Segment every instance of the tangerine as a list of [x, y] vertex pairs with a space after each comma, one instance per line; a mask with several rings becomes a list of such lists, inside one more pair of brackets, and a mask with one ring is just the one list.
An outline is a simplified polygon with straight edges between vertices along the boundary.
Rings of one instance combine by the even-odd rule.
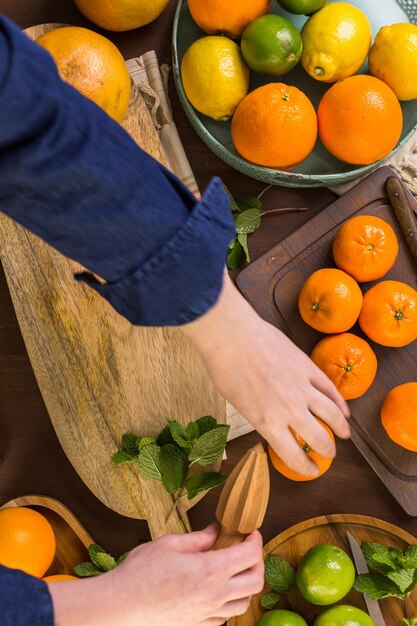
[[361, 215], [347, 221], [338, 229], [333, 245], [333, 256], [337, 267], [345, 271], [359, 282], [373, 281], [383, 277], [392, 267], [396, 260], [399, 248], [397, 238], [390, 224], [378, 217], [369, 215]]
[[341, 270], [330, 268], [325, 268], [316, 271], [305, 281], [299, 294], [298, 305], [300, 313], [304, 321], [313, 328], [321, 332], [331, 334], [344, 332], [350, 329], [356, 322], [362, 307], [363, 297], [359, 286], [353, 278]]
[[0, 564], [11, 569], [19, 569], [30, 575], [41, 578], [45, 574], [54, 559], [56, 547], [56, 540], [52, 527], [46, 518], [38, 512], [32, 509], [24, 507], [0, 509]]
[[410, 451], [417, 452], [417, 382], [410, 382], [398, 386], [394, 388], [387, 394], [381, 410], [381, 418], [382, 424], [389, 437], [397, 444]]
[[[297, 482], [313, 480], [321, 476], [328, 471], [333, 461], [333, 458], [325, 458], [313, 450], [311, 448], [299, 434], [292, 429], [290, 429], [298, 445], [302, 448], [305, 453], [317, 466], [319, 470], [319, 474], [312, 476], [305, 476], [289, 468], [273, 449], [270, 445], [268, 449], [271, 461], [276, 470], [289, 479]], [[329, 435], [333, 442], [335, 441], [333, 433], [329, 426], [317, 417], [316, 419]]]
[[403, 347], [417, 339], [417, 291], [404, 282], [388, 280], [379, 282], [365, 293], [363, 305], [359, 318], [359, 324], [363, 332], [373, 341], [384, 346], [393, 347]]
[[293, 167], [305, 159], [313, 149], [317, 138], [317, 118], [313, 105], [304, 93], [295, 87], [286, 85], [282, 83], [270, 83], [256, 89], [247, 95], [239, 104], [232, 119], [231, 132], [233, 143], [238, 153], [249, 161], [263, 166], [285, 170]]
[[345, 400], [359, 398], [370, 388], [375, 378], [377, 370], [377, 358], [369, 344], [363, 339], [351, 333], [342, 333], [342, 334], [325, 337], [315, 346], [311, 355], [312, 360], [328, 377], [335, 385]]
[[329, 152], [334, 156], [344, 162], [357, 165], [365, 165], [373, 163], [388, 156], [394, 148], [401, 136], [403, 125], [403, 116], [400, 104], [395, 94], [389, 86], [382, 81], [374, 77], [365, 75], [355, 75], [338, 82], [329, 89], [323, 96], [318, 108], [318, 123], [320, 139]]
[[80, 579], [76, 577], [71, 575], [63, 574], [59, 574], [61, 575], [53, 575], [47, 576], [42, 579], [45, 582], [56, 582], [71, 581], [75, 581]]
[[270, 0], [229, 0], [227, 3], [222, 0], [189, 0], [188, 3], [189, 10], [194, 20], [202, 30], [211, 35], [225, 35], [233, 39], [239, 38], [248, 24], [257, 18], [264, 15], [268, 12], [271, 2]]

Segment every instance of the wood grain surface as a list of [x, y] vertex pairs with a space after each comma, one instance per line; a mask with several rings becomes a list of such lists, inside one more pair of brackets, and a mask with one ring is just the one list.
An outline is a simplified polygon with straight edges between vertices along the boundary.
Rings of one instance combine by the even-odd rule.
[[[389, 168], [382, 168], [367, 179], [273, 249], [239, 275], [238, 284], [251, 303], [265, 316], [290, 336], [308, 355], [322, 336], [304, 323], [298, 311], [298, 295], [306, 278], [321, 267], [334, 267], [332, 244], [338, 228], [346, 220], [357, 215], [376, 215], [391, 224], [397, 235], [400, 249], [396, 263], [384, 279], [398, 280], [416, 287], [417, 281], [417, 267], [392, 207], [387, 201], [384, 184], [393, 173]], [[368, 447], [384, 467], [387, 486], [409, 514], [417, 516], [417, 455], [400, 447], [389, 438], [380, 423], [380, 409], [388, 391], [398, 385], [415, 379], [415, 365], [417, 358], [417, 341], [403, 348], [394, 349], [372, 344], [378, 359], [378, 374], [370, 390], [363, 397], [350, 402], [353, 417], [352, 422], [356, 437], [363, 438], [365, 446], [360, 447], [366, 458]], [[351, 331], [367, 339], [356, 324]], [[361, 284], [365, 292], [374, 283]], [[416, 199], [409, 197], [410, 204], [417, 207]]]
[[[354, 515], [329, 515], [308, 520], [288, 529], [269, 542], [264, 549], [264, 556], [275, 555], [289, 562], [293, 567], [297, 566], [306, 552], [312, 547], [321, 543], [329, 543], [337, 545], [351, 556], [350, 548], [346, 533], [349, 531], [359, 543], [363, 541], [376, 542], [405, 549], [408, 545], [417, 542], [414, 537], [400, 528], [376, 518]], [[285, 595], [277, 607], [299, 612], [310, 625], [325, 607], [315, 607], [304, 600], [296, 589]], [[271, 589], [266, 586], [263, 592], [253, 597], [250, 607], [245, 615], [228, 620], [228, 626], [254, 626], [264, 611], [260, 607], [259, 602], [262, 595]], [[399, 599], [389, 598], [380, 602], [381, 607], [387, 626], [401, 625], [404, 612], [403, 604]], [[367, 612], [365, 602], [362, 594], [353, 590], [338, 604], [349, 604], [357, 607]], [[413, 594], [410, 599], [409, 606], [410, 615], [415, 615], [417, 610], [417, 595]]]
[[37, 511], [43, 515], [50, 523], [53, 529], [56, 539], [57, 544], [55, 557], [53, 562], [45, 575], [67, 574], [74, 575], [73, 568], [78, 564], [89, 560], [88, 547], [94, 542], [92, 538], [70, 510], [57, 500], [43, 496], [35, 495], [29, 495], [16, 498], [4, 504], [1, 508], [18, 507], [28, 507]]
[[[146, 328], [133, 327], [92, 290], [74, 281], [74, 274], [83, 269], [2, 214], [0, 218], [0, 252], [11, 295], [35, 374], [52, 422], [62, 446], [73, 466], [89, 488], [101, 501], [120, 514], [147, 520], [153, 537], [172, 532], [181, 532], [188, 523], [186, 513], [180, 518], [175, 514], [167, 520], [173, 500], [160, 483], [156, 484], [142, 477], [136, 468], [129, 466], [115, 467], [109, 457], [118, 449], [123, 433], [134, 432], [143, 436], [155, 436], [164, 428], [167, 419], [177, 419], [185, 423], [202, 415], [213, 414], [220, 423], [226, 420], [225, 403], [210, 382], [201, 359], [190, 341], [178, 329]], [[134, 103], [130, 111], [128, 128], [139, 144], [155, 158], [160, 158], [162, 150], [148, 111], [136, 110]], [[52, 24], [29, 31], [30, 36], [37, 36], [60, 25]], [[134, 102], [141, 102], [141, 96], [134, 98]]]

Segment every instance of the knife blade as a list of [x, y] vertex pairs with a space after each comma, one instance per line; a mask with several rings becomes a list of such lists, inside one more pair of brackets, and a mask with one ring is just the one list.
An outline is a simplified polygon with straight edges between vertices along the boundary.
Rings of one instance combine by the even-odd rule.
[[[350, 532], [347, 530], [347, 535], [354, 561], [358, 574], [364, 574], [370, 572], [359, 544]], [[375, 626], [386, 626], [379, 603], [376, 601], [363, 594], [367, 607], [369, 615], [374, 622]]]

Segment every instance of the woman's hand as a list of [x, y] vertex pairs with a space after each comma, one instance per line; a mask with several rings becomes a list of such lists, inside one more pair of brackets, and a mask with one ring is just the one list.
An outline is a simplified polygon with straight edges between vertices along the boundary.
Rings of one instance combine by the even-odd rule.
[[317, 468], [300, 448], [290, 432], [289, 426], [300, 434], [310, 447], [325, 457], [332, 457], [336, 454], [334, 445], [325, 431], [312, 416], [317, 416], [327, 423], [339, 437], [348, 438], [351, 434], [346, 418], [350, 415], [348, 406], [331, 381], [314, 365], [312, 361], [281, 332], [260, 318], [236, 289], [229, 278], [225, 276], [224, 287], [217, 303], [208, 313], [192, 323], [182, 327], [183, 332], [192, 339], [201, 352], [210, 375], [219, 392], [235, 406], [271, 445], [280, 457], [293, 469], [305, 475], [316, 475]]
[[262, 549], [262, 539], [258, 532], [253, 533], [241, 544], [217, 551], [209, 551], [217, 537], [217, 528], [211, 525], [206, 530], [186, 535], [168, 536], [136, 548], [115, 570], [95, 578], [74, 582], [49, 583], [49, 587], [54, 603], [56, 624], [60, 626], [219, 626], [232, 616], [243, 614], [247, 610], [251, 595], [260, 592], [264, 585]]

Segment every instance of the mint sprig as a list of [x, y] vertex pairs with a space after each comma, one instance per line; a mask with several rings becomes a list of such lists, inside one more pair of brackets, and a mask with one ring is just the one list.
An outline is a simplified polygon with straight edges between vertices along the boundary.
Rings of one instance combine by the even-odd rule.
[[98, 576], [114, 569], [130, 554], [127, 552], [121, 555], [117, 560], [110, 554], [97, 544], [91, 544], [88, 549], [90, 560], [90, 562], [85, 562], [75, 566], [74, 569], [74, 573], [81, 578]]
[[289, 563], [277, 556], [272, 555], [265, 558], [265, 579], [268, 585], [271, 587], [272, 591], [264, 595], [261, 599], [260, 603], [263, 608], [269, 610], [273, 609], [280, 600], [283, 594], [291, 590], [295, 585], [295, 570]]

